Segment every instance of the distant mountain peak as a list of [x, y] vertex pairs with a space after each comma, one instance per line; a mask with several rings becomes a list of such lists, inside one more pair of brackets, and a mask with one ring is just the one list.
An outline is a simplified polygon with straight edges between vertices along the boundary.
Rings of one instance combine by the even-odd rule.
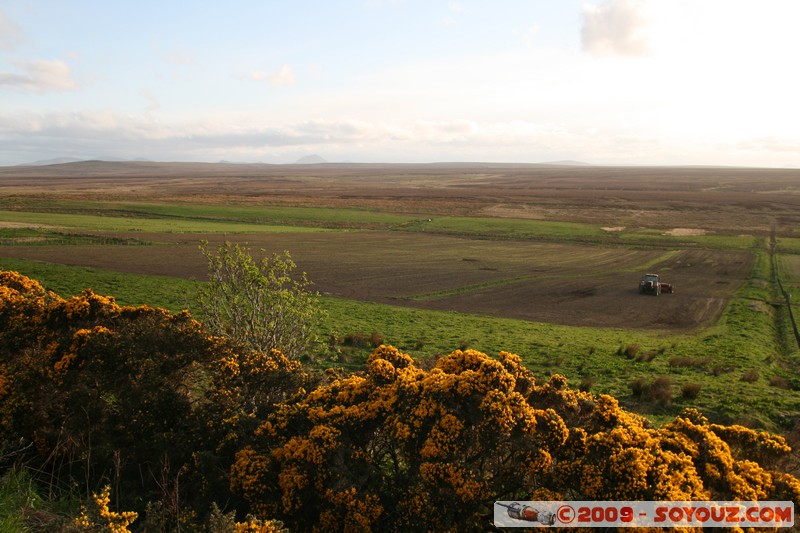
[[322, 157], [316, 154], [312, 154], [300, 158], [293, 164], [314, 164], [327, 163], [328, 161]]

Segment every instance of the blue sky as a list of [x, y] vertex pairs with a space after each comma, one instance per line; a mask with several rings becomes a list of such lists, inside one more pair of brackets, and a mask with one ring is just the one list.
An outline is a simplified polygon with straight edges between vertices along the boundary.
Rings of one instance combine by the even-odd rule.
[[170, 2], [156, 1], [6, 0], [0, 3], [0, 166], [57, 157], [150, 159], [160, 161], [219, 161], [285, 163], [315, 153], [330, 161], [397, 162], [470, 161], [536, 162], [573, 159], [600, 164], [692, 164], [800, 167], [800, 73], [795, 56], [800, 49], [800, 2], [790, 0], [393, 0]]

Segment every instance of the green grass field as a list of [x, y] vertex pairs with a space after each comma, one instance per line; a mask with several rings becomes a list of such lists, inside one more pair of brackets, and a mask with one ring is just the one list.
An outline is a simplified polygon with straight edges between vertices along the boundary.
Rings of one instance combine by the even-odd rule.
[[[717, 325], [689, 336], [610, 329], [573, 327], [439, 311], [428, 311], [327, 297], [320, 298], [326, 317], [319, 334], [322, 339], [335, 339], [311, 366], [337, 366], [358, 371], [371, 349], [370, 342], [384, 342], [396, 346], [421, 360], [430, 360], [459, 348], [473, 348], [493, 355], [503, 350], [517, 353], [541, 380], [555, 373], [565, 374], [573, 385], [616, 396], [628, 406], [658, 421], [669, 419], [686, 406], [698, 406], [714, 419], [776, 429], [800, 413], [800, 385], [791, 368], [800, 361], [800, 354], [778, 348], [772, 307], [761, 303], [770, 299], [765, 281], [766, 268], [762, 264], [754, 270], [754, 276], [728, 308]], [[191, 307], [195, 281], [129, 274], [22, 260], [0, 259], [1, 268], [15, 270], [40, 280], [47, 288], [67, 297], [89, 287], [99, 294], [114, 295], [121, 305], [149, 304], [176, 311]], [[632, 384], [638, 380], [651, 381], [660, 376], [669, 376], [673, 389], [670, 401], [644, 401], [632, 395]], [[685, 394], [683, 389], [699, 389], [695, 397]]]
[[[759, 238], [747, 235], [705, 235], [673, 236], [665, 234], [668, 229], [631, 228], [618, 232], [605, 231], [598, 225], [551, 221], [450, 216], [424, 217], [353, 208], [263, 206], [259, 207], [228, 205], [170, 203], [148, 203], [51, 200], [0, 201], [0, 223], [25, 228], [31, 237], [87, 231], [160, 233], [220, 233], [233, 234], [308, 231], [321, 231], [325, 229], [383, 229], [506, 240], [537, 240], [559, 242], [581, 242], [669, 248], [680, 247], [734, 250], [747, 250], [759, 245]], [[797, 243], [800, 239], [781, 239], [781, 245], [793, 253], [800, 247]]]
[[123, 231], [128, 230], [171, 232], [202, 232], [206, 233], [230, 231], [231, 226], [239, 232], [268, 231], [275, 226], [344, 228], [357, 227], [375, 227], [384, 228], [411, 223], [419, 217], [352, 208], [262, 206], [258, 207], [228, 205], [173, 203], [149, 203], [59, 200], [16, 201], [12, 204], [0, 201], [0, 221], [45, 224], [79, 230]]
[[53, 212], [44, 213], [25, 211], [0, 211], [0, 221], [50, 234], [56, 231], [65, 232], [97, 231], [112, 232], [132, 232], [168, 234], [173, 233], [264, 233], [282, 231], [323, 231], [321, 228], [296, 227], [287, 225], [250, 222], [235, 220], [218, 220], [211, 218], [192, 219], [188, 218], [164, 218], [151, 215], [147, 217], [110, 216]]

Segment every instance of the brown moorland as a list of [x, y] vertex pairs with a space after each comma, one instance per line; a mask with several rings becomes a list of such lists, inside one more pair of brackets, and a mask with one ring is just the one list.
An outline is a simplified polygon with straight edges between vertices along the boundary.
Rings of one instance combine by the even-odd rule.
[[57, 195], [70, 198], [145, 200], [340, 207], [359, 207], [396, 212], [524, 218], [595, 223], [610, 226], [636, 226], [666, 228], [691, 226], [713, 231], [768, 231], [774, 223], [781, 230], [793, 231], [800, 226], [800, 170], [723, 167], [612, 167], [498, 164], [440, 164], [416, 165], [336, 164], [294, 165], [112, 162], [97, 161], [43, 166], [0, 167], [0, 194], [5, 195]]

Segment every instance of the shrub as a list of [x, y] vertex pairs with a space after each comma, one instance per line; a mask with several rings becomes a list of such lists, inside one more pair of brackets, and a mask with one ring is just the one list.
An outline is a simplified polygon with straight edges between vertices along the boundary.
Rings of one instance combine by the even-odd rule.
[[588, 378], [583, 378], [579, 385], [579, 390], [585, 392], [589, 392], [596, 382], [596, 378], [590, 377], [586, 377]]
[[788, 379], [784, 377], [780, 376], [772, 376], [769, 382], [771, 386], [781, 389], [786, 390], [790, 390], [790, 384]]
[[369, 344], [372, 348], [376, 348], [384, 344], [385, 339], [379, 332], [373, 331], [370, 336]]
[[639, 378], [629, 383], [633, 397], [655, 402], [661, 405], [669, 405], [672, 400], [672, 380], [667, 376], [660, 376], [651, 382], [647, 382], [645, 378]]
[[104, 480], [130, 478], [131, 498], [144, 502], [172, 491], [181, 468], [191, 461], [199, 433], [192, 423], [193, 408], [202, 396], [203, 368], [213, 357], [214, 343], [188, 313], [174, 314], [147, 306], [119, 307], [112, 297], [99, 296], [87, 289], [80, 295], [65, 300], [54, 295], [6, 293], [3, 303], [25, 310], [25, 323], [37, 325], [33, 332], [10, 339], [0, 337], [0, 367], [13, 377], [0, 400], [0, 425], [4, 442], [36, 442], [18, 459], [40, 473], [59, 480], [63, 487], [76, 480], [85, 487], [98, 487]]
[[668, 405], [671, 403], [673, 394], [673, 387], [671, 378], [667, 376], [660, 376], [653, 381], [646, 395], [647, 398], [661, 405]]
[[5, 321], [17, 335], [0, 337], [0, 450], [14, 453], [0, 456], [3, 469], [12, 461], [25, 465], [51, 487], [85, 487], [86, 492], [107, 483], [127, 489], [117, 495], [120, 506], [143, 514], [146, 504], [163, 516], [162, 522], [175, 527], [185, 506], [193, 505], [203, 513], [210, 508], [210, 500], [230, 501], [228, 473], [233, 455], [278, 403], [288, 400], [299, 388], [312, 386], [298, 362], [277, 352], [263, 353], [243, 348], [227, 339], [209, 336], [187, 312], [175, 314], [148, 306], [120, 307], [112, 297], [99, 296], [88, 290], [68, 300], [39, 290], [32, 284], [0, 272], [0, 322]]
[[695, 399], [699, 394], [702, 388], [702, 384], [698, 383], [685, 383], [681, 388], [681, 394], [683, 398], [690, 399]]
[[311, 282], [307, 280], [305, 273], [295, 274], [296, 265], [287, 251], [267, 257], [263, 257], [257, 262], [250, 254], [249, 248], [227, 242], [218, 246], [215, 252], [209, 250], [205, 241], [200, 248], [208, 263], [208, 283], [197, 287], [197, 301], [203, 323], [213, 334], [228, 337], [252, 349], [267, 352], [276, 349], [293, 358], [309, 355], [317, 348], [316, 327], [321, 317], [317, 294], [309, 290]]
[[638, 378], [630, 382], [629, 386], [631, 390], [633, 396], [637, 398], [641, 398], [644, 394], [648, 387], [645, 378]]
[[649, 362], [653, 360], [660, 352], [654, 351], [649, 351], [638, 354], [635, 358], [635, 361], [640, 362]]
[[640, 346], [636, 344], [627, 345], [624, 349], [624, 355], [629, 359], [634, 359], [640, 350]]
[[370, 338], [366, 334], [360, 333], [350, 333], [345, 335], [341, 344], [345, 346], [356, 348], [370, 348]]
[[708, 363], [707, 359], [701, 359], [693, 357], [683, 356], [674, 356], [669, 359], [669, 363], [670, 367], [675, 368], [700, 368], [704, 367]]
[[[292, 530], [465, 530], [483, 530], [491, 519], [491, 501], [499, 499], [663, 500], [774, 499], [800, 501], [800, 481], [787, 474], [770, 474], [753, 458], [787, 458], [792, 451], [781, 438], [745, 429], [711, 425], [697, 410], [687, 410], [670, 423], [656, 430], [642, 418], [625, 411], [613, 397], [572, 390], [563, 376], [555, 375], [548, 382], [538, 385], [514, 354], [501, 353], [497, 360], [473, 350], [458, 350], [440, 359], [432, 370], [423, 370], [407, 355], [385, 345], [372, 352], [364, 375], [352, 375], [316, 388], [290, 407], [279, 411], [259, 428], [257, 441], [239, 451], [232, 473], [232, 488], [247, 500], [258, 517], [276, 517]], [[671, 401], [672, 380], [664, 375], [650, 383], [640, 382], [651, 398]]]
[[756, 369], [751, 369], [742, 374], [741, 381], [749, 383], [753, 383], [759, 379], [759, 374]]
[[75, 524], [80, 531], [110, 531], [114, 533], [129, 533], [128, 526], [137, 519], [138, 513], [130, 511], [120, 513], [109, 510], [108, 506], [110, 502], [110, 486], [105, 486], [100, 493], [94, 493], [92, 497], [93, 501], [92, 505], [83, 508], [80, 516], [75, 519]]
[[[731, 372], [735, 370], [735, 368], [731, 366], [721, 365], [715, 365], [712, 369], [712, 375], [717, 377], [723, 374]], [[756, 378], [757, 380], [757, 375]]]
[[[314, 391], [260, 428], [261, 444], [240, 450], [232, 472], [232, 486], [249, 501], [259, 516], [276, 516], [292, 530], [309, 530], [315, 526], [327, 530], [424, 530], [478, 529], [492, 508], [486, 503], [500, 494], [530, 494], [537, 482], [536, 473], [551, 466], [551, 455], [567, 438], [566, 428], [556, 413], [526, 404], [523, 394], [534, 386], [532, 375], [521, 366], [518, 357], [502, 353], [500, 361], [471, 350], [455, 352], [439, 360], [430, 372], [418, 368], [409, 356], [384, 345], [371, 354], [365, 375], [351, 375]], [[485, 457], [479, 462], [471, 457]]]
[[[0, 274], [0, 356], [0, 448], [4, 469], [12, 462], [25, 465], [51, 487], [74, 487], [89, 504], [69, 529], [43, 526], [36, 530], [127, 530], [138, 512], [149, 509], [136, 529], [162, 531], [215, 529], [241, 531], [324, 531], [484, 530], [491, 527], [492, 500], [772, 500], [800, 502], [800, 480], [787, 473], [793, 452], [782, 437], [741, 427], [710, 424], [700, 412], [689, 408], [661, 428], [622, 408], [614, 397], [572, 389], [562, 374], [538, 383], [515, 354], [502, 352], [495, 358], [473, 350], [459, 350], [423, 365], [391, 346], [379, 346], [369, 357], [363, 371], [351, 374], [330, 370], [318, 381], [304, 373], [300, 363], [276, 350], [264, 353], [206, 333], [187, 313], [174, 314], [149, 307], [118, 307], [113, 299], [87, 291], [66, 301], [23, 278]], [[651, 401], [670, 401], [672, 381], [667, 376], [631, 382], [631, 391]], [[16, 531], [31, 525], [31, 515], [23, 513], [20, 521], [0, 523]], [[0, 488], [4, 494], [21, 492], [29, 502], [23, 480]], [[108, 485], [124, 489], [112, 507]], [[225, 512], [213, 507], [212, 501], [223, 503]], [[93, 488], [106, 488], [89, 498]], [[123, 514], [112, 509], [136, 509]]]

